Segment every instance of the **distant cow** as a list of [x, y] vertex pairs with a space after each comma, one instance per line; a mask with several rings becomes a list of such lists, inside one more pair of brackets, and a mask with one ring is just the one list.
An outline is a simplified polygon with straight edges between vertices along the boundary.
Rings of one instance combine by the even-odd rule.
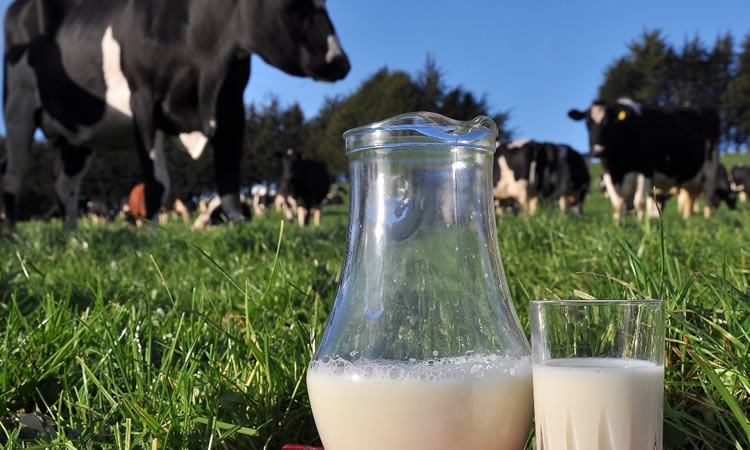
[[239, 194], [239, 169], [244, 130], [243, 92], [249, 78], [251, 53], [291, 75], [331, 81], [343, 78], [351, 68], [321, 0], [18, 0], [8, 7], [5, 20], [4, 111], [7, 128], [7, 161], [3, 175], [4, 199], [10, 229], [16, 221], [15, 203], [30, 154], [30, 143], [38, 127], [59, 152], [64, 169], [56, 180], [56, 191], [66, 209], [66, 227], [75, 227], [80, 183], [90, 163], [93, 150], [137, 150], [144, 174], [146, 217], [153, 219], [169, 193], [170, 185], [164, 152], [165, 137], [172, 137], [197, 159], [209, 141], [213, 146], [217, 189], [229, 220], [242, 221]]
[[[193, 224], [193, 228], [197, 230], [202, 230], [217, 225], [230, 222], [229, 216], [226, 212], [220, 196], [216, 196], [206, 200], [205, 208]], [[240, 206], [244, 220], [250, 220], [252, 216], [251, 207], [247, 199], [244, 195], [240, 195]]]
[[719, 115], [714, 109], [688, 107], [659, 108], [642, 106], [629, 100], [624, 99], [613, 105], [609, 105], [602, 101], [596, 101], [586, 111], [570, 110], [567, 115], [574, 120], [585, 120], [589, 135], [590, 149], [592, 156], [599, 158], [604, 170], [604, 180], [608, 195], [612, 203], [615, 218], [619, 218], [625, 208], [626, 200], [629, 196], [634, 196], [634, 206], [640, 218], [645, 217], [645, 205], [653, 200], [649, 196], [652, 186], [666, 192], [673, 188], [680, 189], [687, 206], [681, 210], [685, 219], [690, 216], [695, 198], [703, 192], [708, 199], [714, 192], [718, 161]]
[[731, 189], [739, 194], [741, 201], [747, 201], [747, 196], [750, 191], [750, 167], [746, 166], [743, 164], [739, 164], [732, 167], [731, 172]]
[[519, 202], [521, 213], [531, 215], [535, 214], [538, 203], [538, 194], [540, 186], [540, 172], [538, 168], [541, 152], [540, 145], [528, 139], [506, 143], [497, 142], [493, 165], [493, 195], [497, 200], [513, 199]]
[[540, 200], [551, 200], [559, 202], [561, 211], [565, 212], [570, 205], [577, 214], [582, 213], [582, 206], [590, 184], [590, 176], [585, 162], [581, 156], [569, 146], [549, 143], [540, 143], [528, 139], [505, 144], [497, 143], [493, 172], [493, 195], [500, 204], [508, 199], [513, 199], [518, 203], [522, 213], [533, 215]]
[[[709, 208], [718, 209], [722, 201], [725, 202], [730, 210], [736, 209], [737, 200], [738, 194], [732, 190], [728, 174], [723, 164], [719, 163], [716, 167], [716, 171], [714, 187], [713, 191], [705, 198], [706, 203]], [[706, 209], [703, 211], [707, 211], [710, 209]]]
[[268, 185], [264, 183], [262, 184], [255, 184], [250, 189], [250, 195], [252, 199], [253, 213], [256, 217], [261, 217], [269, 210], [271, 205], [275, 202], [277, 195], [276, 185]]
[[582, 156], [570, 146], [562, 144], [544, 143], [546, 161], [542, 164], [541, 191], [542, 199], [558, 201], [562, 212], [566, 212], [570, 206], [576, 215], [580, 215], [583, 211], [583, 204], [590, 187], [591, 179], [587, 164]]
[[314, 224], [319, 227], [322, 203], [329, 191], [331, 183], [326, 164], [322, 161], [307, 159], [303, 159], [294, 149], [288, 149], [285, 153], [276, 155], [281, 157], [283, 170], [279, 191], [280, 195], [293, 198], [296, 205], [298, 224], [303, 226], [309, 222], [309, 212], [313, 214]]

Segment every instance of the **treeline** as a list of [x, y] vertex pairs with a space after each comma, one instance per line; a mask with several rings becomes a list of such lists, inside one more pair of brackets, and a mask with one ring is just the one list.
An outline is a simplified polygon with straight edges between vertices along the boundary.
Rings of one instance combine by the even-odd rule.
[[708, 45], [697, 36], [685, 40], [679, 48], [667, 42], [659, 29], [645, 32], [629, 44], [627, 53], [606, 68], [603, 81], [598, 93], [600, 98], [610, 102], [625, 96], [642, 103], [661, 105], [695, 104], [716, 107], [722, 116], [722, 149], [743, 149], [750, 141], [750, 33], [745, 38], [738, 53], [735, 49], [735, 39], [730, 33], [717, 37], [712, 46]]
[[[246, 112], [246, 133], [241, 164], [241, 182], [244, 187], [263, 181], [276, 182], [281, 176], [281, 163], [273, 154], [294, 147], [307, 157], [322, 159], [328, 163], [331, 175], [346, 174], [347, 164], [342, 133], [349, 129], [405, 112], [423, 110], [434, 111], [459, 120], [467, 120], [481, 114], [489, 115], [496, 121], [504, 138], [511, 137], [507, 127], [509, 113], [491, 111], [486, 98], [475, 94], [460, 86], [448, 86], [441, 71], [434, 60], [428, 57], [422, 69], [415, 74], [384, 68], [375, 73], [350, 95], [326, 99], [324, 105], [315, 117], [306, 119], [298, 103], [284, 108], [276, 98], [264, 104], [250, 104]], [[125, 199], [133, 185], [141, 180], [141, 172], [135, 152], [113, 153], [100, 152], [94, 155], [92, 166], [82, 184], [82, 197], [119, 203]], [[25, 217], [42, 214], [56, 203], [53, 180], [55, 155], [45, 142], [35, 142], [30, 160], [34, 167], [29, 167], [24, 182], [20, 215]], [[167, 151], [173, 193], [185, 197], [213, 191], [216, 187], [213, 163], [213, 149], [209, 148], [197, 161], [193, 161], [186, 152], [173, 149]], [[0, 139], [0, 161], [4, 152], [4, 139]]]

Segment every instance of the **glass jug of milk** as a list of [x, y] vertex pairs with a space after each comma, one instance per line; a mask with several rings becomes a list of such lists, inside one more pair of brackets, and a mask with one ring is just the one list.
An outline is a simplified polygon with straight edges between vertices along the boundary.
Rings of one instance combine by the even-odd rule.
[[326, 450], [377, 449], [522, 449], [529, 430], [533, 411], [530, 349], [512, 304], [499, 252], [491, 187], [497, 127], [493, 121], [484, 115], [463, 123], [431, 112], [407, 113], [343, 133], [350, 164], [350, 215], [347, 244], [340, 283], [325, 332], [309, 367], [307, 385], [317, 429]]

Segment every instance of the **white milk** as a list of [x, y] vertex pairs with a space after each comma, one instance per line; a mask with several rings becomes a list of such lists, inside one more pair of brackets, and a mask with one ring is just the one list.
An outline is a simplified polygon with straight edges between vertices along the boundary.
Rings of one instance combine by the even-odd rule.
[[429, 362], [419, 361], [408, 362], [373, 360], [352, 363], [341, 360], [313, 364], [307, 376], [307, 385], [317, 428], [326, 450], [377, 450], [450, 449], [483, 450], [522, 449], [530, 427], [533, 409], [530, 360], [513, 360], [491, 355], [473, 355], [467, 357], [445, 358]]
[[573, 358], [549, 360], [543, 364], [533, 364], [533, 383], [537, 446], [538, 450], [653, 450], [662, 448], [662, 428], [664, 367], [648, 361], [616, 358]]

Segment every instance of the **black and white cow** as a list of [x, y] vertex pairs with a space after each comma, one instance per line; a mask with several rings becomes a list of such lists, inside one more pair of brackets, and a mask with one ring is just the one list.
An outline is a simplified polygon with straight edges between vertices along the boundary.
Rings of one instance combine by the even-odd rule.
[[546, 200], [558, 200], [561, 212], [566, 212], [570, 206], [577, 215], [582, 214], [584, 200], [589, 191], [591, 179], [587, 164], [583, 157], [569, 145], [549, 143], [543, 143], [546, 160], [542, 166], [541, 187], [541, 197]]
[[[194, 230], [204, 230], [220, 224], [231, 222], [229, 215], [225, 209], [224, 205], [220, 196], [215, 196], [203, 200], [205, 207], [201, 208], [201, 212], [192, 225]], [[252, 217], [252, 211], [250, 202], [248, 198], [240, 193], [240, 210], [244, 219], [249, 221]]]
[[738, 193], [732, 190], [731, 183], [726, 169], [723, 164], [719, 163], [716, 167], [716, 171], [714, 188], [710, 195], [705, 199], [707, 206], [714, 209], [718, 209], [721, 202], [725, 202], [730, 210], [736, 210]]
[[243, 221], [239, 197], [239, 163], [244, 131], [243, 91], [250, 76], [250, 54], [255, 54], [288, 74], [330, 81], [341, 79], [349, 72], [350, 64], [340, 45], [322, 0], [16, 0], [8, 9], [5, 20], [4, 111], [7, 128], [7, 162], [3, 175], [5, 207], [11, 229], [15, 221], [15, 204], [24, 172], [29, 164], [29, 149], [35, 129], [40, 128], [57, 149], [64, 169], [56, 182], [56, 190], [66, 210], [66, 226], [76, 226], [76, 206], [80, 183], [90, 163], [92, 150], [115, 150], [136, 148], [145, 175], [147, 217], [154, 218], [169, 192], [170, 185], [163, 148], [166, 137], [175, 137], [195, 159], [200, 156], [209, 141], [213, 144], [217, 188], [226, 214], [231, 221]]
[[519, 203], [522, 214], [534, 215], [538, 206], [540, 185], [540, 175], [543, 171], [539, 166], [543, 150], [539, 144], [529, 139], [525, 139], [506, 143], [496, 142], [496, 148], [493, 165], [493, 195], [497, 202], [502, 203], [503, 200], [512, 199]]
[[740, 201], [747, 201], [747, 196], [750, 191], [750, 167], [746, 166], [743, 164], [739, 164], [732, 167], [731, 172], [731, 189], [739, 194]]
[[568, 146], [549, 143], [540, 143], [528, 139], [505, 144], [497, 144], [493, 172], [493, 194], [498, 205], [510, 198], [517, 201], [523, 214], [534, 215], [539, 201], [558, 201], [562, 212], [566, 212], [570, 205], [576, 214], [581, 214], [583, 202], [589, 189], [590, 177], [587, 165], [581, 155]]
[[[653, 186], [667, 193], [672, 188], [678, 188], [683, 198], [681, 212], [685, 218], [690, 216], [695, 198], [704, 192], [708, 199], [714, 190], [718, 161], [719, 115], [715, 110], [695, 107], [678, 107], [668, 108], [646, 107], [625, 98], [612, 105], [597, 100], [585, 112], [573, 109], [568, 112], [569, 117], [576, 121], [585, 120], [589, 135], [591, 155], [600, 159], [604, 170], [604, 182], [613, 207], [615, 218], [619, 218], [625, 209], [626, 199], [632, 195], [634, 206], [640, 218], [645, 217], [646, 205], [653, 201], [649, 194]], [[710, 215], [711, 209], [709, 205], [706, 214]]]
[[308, 213], [312, 212], [315, 226], [320, 226], [321, 207], [329, 191], [331, 183], [326, 164], [322, 161], [309, 159], [302, 159], [300, 154], [291, 148], [282, 154], [276, 155], [281, 157], [283, 171], [279, 191], [280, 195], [292, 199], [295, 206], [299, 225], [304, 227], [309, 221]]

